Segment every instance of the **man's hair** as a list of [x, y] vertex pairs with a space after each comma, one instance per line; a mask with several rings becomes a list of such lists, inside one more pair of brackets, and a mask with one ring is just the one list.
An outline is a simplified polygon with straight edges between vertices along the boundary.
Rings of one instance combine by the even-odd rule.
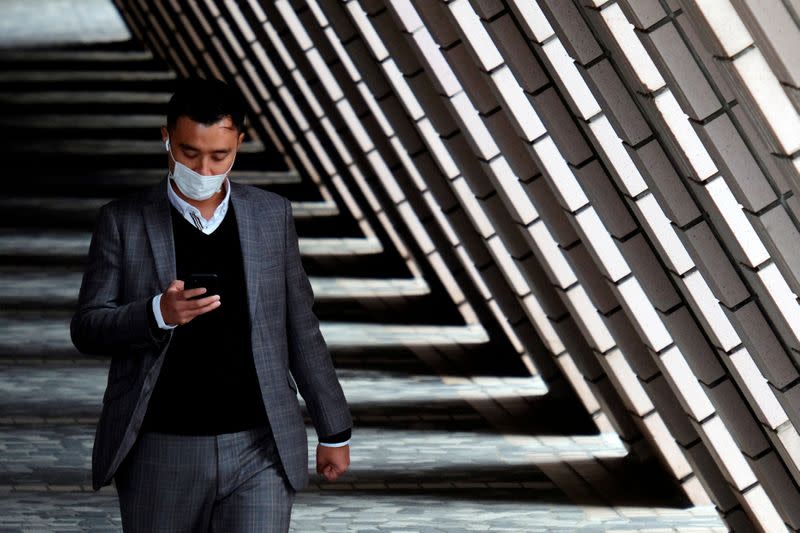
[[178, 81], [176, 89], [167, 106], [167, 125], [169, 129], [174, 128], [178, 118], [184, 115], [193, 121], [209, 126], [218, 122], [226, 117], [230, 117], [234, 127], [239, 132], [244, 132], [246, 113], [246, 107], [240, 95], [230, 86], [221, 80], [213, 79], [191, 78]]

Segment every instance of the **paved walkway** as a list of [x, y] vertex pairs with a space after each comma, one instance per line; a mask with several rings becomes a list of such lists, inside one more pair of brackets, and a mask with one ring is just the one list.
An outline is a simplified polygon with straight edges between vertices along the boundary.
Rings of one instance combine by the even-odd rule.
[[[540, 431], [545, 390], [538, 378], [446, 378], [423, 372], [425, 368], [411, 351], [394, 358], [400, 371], [340, 369], [340, 377], [355, 418], [351, 471], [335, 484], [313, 475], [310, 488], [299, 495], [293, 513], [292, 530], [299, 532], [392, 531], [413, 532], [508, 531], [725, 531], [713, 508], [680, 509], [667, 497], [661, 505], [652, 505], [655, 496], [646, 476], [637, 479], [627, 462], [625, 447], [612, 435], [559, 435], [552, 431]], [[101, 361], [44, 360], [35, 366], [10, 361], [0, 365], [0, 531], [46, 530], [57, 531], [119, 531], [119, 514], [113, 485], [94, 493], [90, 486], [90, 459], [94, 428], [108, 365]], [[508, 398], [520, 401], [531, 421], [520, 420], [517, 432], [502, 434], [474, 406], [485, 401], [498, 409]], [[567, 496], [564, 477], [551, 475], [562, 467], [570, 470], [581, 485], [579, 502]], [[309, 427], [310, 453], [315, 443], [313, 429]]]
[[130, 36], [125, 24], [109, 0], [3, 0], [0, 4], [0, 48], [88, 43], [127, 40]]

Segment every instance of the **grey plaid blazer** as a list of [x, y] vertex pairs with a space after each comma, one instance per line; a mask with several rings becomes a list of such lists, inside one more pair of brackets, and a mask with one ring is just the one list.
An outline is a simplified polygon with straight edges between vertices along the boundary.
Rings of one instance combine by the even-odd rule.
[[[72, 341], [83, 354], [112, 356], [101, 415], [97, 426], [92, 457], [93, 489], [108, 485], [136, 439], [161, 368], [172, 333], [162, 342], [153, 336], [148, 323], [147, 306], [153, 296], [165, 290], [176, 275], [173, 235], [165, 180], [139, 194], [106, 204], [100, 211], [90, 247], [87, 267], [80, 288], [78, 308], [71, 322]], [[353, 426], [350, 414], [313, 309], [313, 292], [302, 265], [290, 202], [283, 197], [256, 188], [231, 182], [231, 201], [236, 213], [245, 271], [253, 353], [263, 401], [285, 471], [293, 487], [299, 491], [308, 484], [308, 463], [307, 438], [297, 392], [299, 388], [319, 437], [339, 433]]]

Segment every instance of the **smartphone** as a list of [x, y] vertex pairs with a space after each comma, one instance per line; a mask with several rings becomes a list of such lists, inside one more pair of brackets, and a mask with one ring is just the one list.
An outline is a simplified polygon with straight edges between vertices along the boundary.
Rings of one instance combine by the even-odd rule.
[[190, 298], [193, 299], [203, 298], [220, 293], [220, 287], [218, 274], [213, 273], [193, 273], [195, 274], [190, 274], [185, 282], [184, 289], [187, 290], [201, 287], [206, 288], [206, 293]]

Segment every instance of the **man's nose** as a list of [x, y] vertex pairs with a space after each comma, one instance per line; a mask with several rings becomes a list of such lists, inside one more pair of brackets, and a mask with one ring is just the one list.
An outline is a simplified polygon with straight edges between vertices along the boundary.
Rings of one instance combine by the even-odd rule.
[[192, 170], [202, 175], [213, 175], [213, 170], [211, 166], [211, 161], [207, 159], [203, 158], [198, 163], [197, 167]]

